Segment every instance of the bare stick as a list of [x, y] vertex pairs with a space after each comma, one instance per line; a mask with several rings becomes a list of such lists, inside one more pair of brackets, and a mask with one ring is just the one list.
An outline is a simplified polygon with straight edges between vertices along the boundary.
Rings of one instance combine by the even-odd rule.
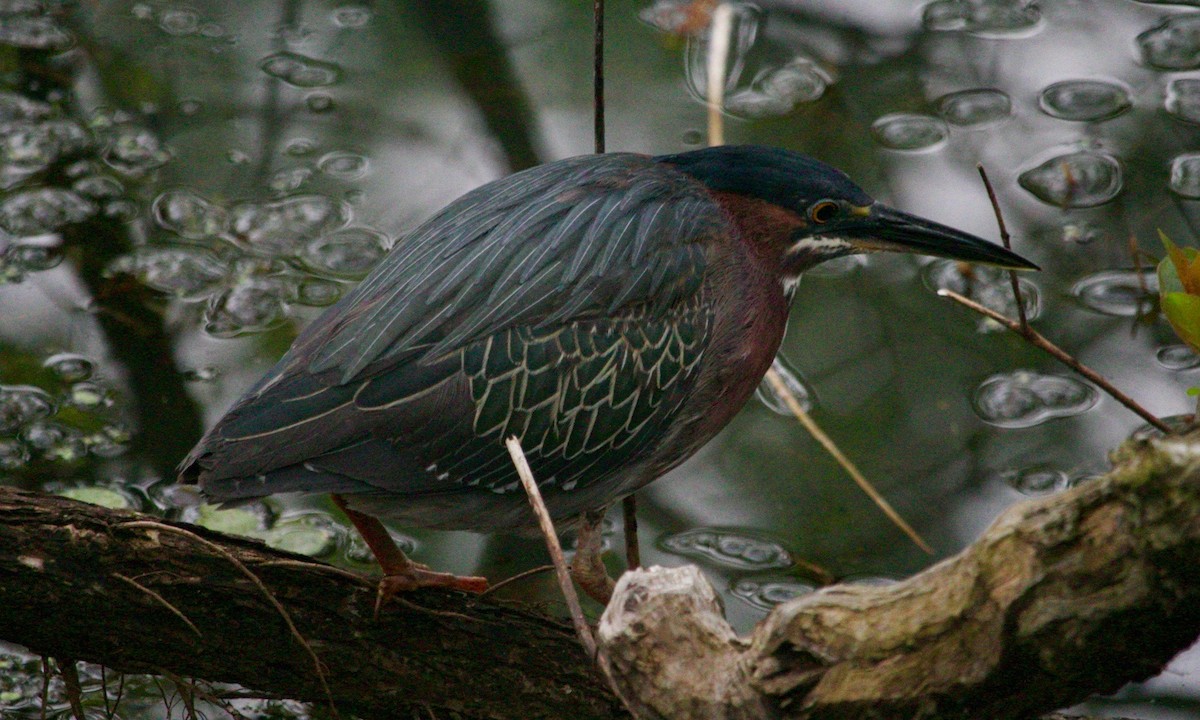
[[[1011, 250], [1011, 237], [1007, 230], [997, 196], [983, 165], [978, 163], [977, 168], [985, 187], [996, 217], [1002, 242], [1006, 250]], [[1018, 278], [1015, 270], [1009, 268], [1008, 272], [1021, 327], [1028, 328], [1028, 321], [1020, 290]]]
[[720, 3], [713, 12], [709, 32], [709, 43], [706, 68], [707, 72], [708, 128], [708, 146], [724, 145], [723, 118], [722, 111], [725, 79], [732, 22], [732, 7], [726, 3]]
[[898, 513], [871, 484], [802, 407], [775, 369], [771, 368], [767, 371], [766, 378], [800, 423], [824, 448], [841, 466], [892, 522], [899, 528], [919, 547], [927, 553], [933, 554], [933, 550], [923, 539]]
[[538, 566], [514, 575], [492, 585], [475, 597], [482, 598], [492, 594], [502, 588], [530, 577], [535, 576], [550, 571], [555, 571], [555, 566], [551, 564]]
[[75, 660], [56, 658], [60, 675], [63, 679], [67, 698], [74, 717], [78, 720], [85, 720], [85, 714], [82, 704], [82, 689]]
[[594, 0], [594, 129], [595, 151], [599, 155], [605, 152], [605, 112], [604, 89], [604, 0]]
[[625, 541], [627, 569], [632, 570], [641, 567], [640, 552], [636, 511], [637, 505], [635, 495], [631, 494], [625, 497], [622, 502], [623, 518], [623, 533]]
[[516, 436], [510, 436], [505, 443], [537, 519], [554, 566], [558, 581], [578, 636], [589, 658], [596, 657], [596, 645], [590, 629], [583, 615], [578, 596], [573, 585], [561, 547], [551, 518], [537, 486], [519, 440]]
[[119, 573], [113, 573], [113, 576], [127, 583], [150, 596], [165, 607], [182, 621], [198, 636], [202, 636], [202, 634], [189, 618], [177, 608], [166, 600], [162, 595], [139, 583], [134, 580]]
[[1051, 355], [1098, 386], [1106, 393], [1164, 433], [1169, 434], [1173, 432], [1170, 427], [1112, 384], [1100, 374], [1083, 364], [1068, 353], [1028, 326], [1022, 327], [1020, 323], [957, 293], [947, 289], [940, 289], [938, 295], [949, 298], [997, 322], [1025, 338], [1029, 343]]

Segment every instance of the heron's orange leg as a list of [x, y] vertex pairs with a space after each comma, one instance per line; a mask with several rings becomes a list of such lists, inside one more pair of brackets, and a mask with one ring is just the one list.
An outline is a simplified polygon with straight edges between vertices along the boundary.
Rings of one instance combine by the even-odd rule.
[[384, 576], [380, 583], [380, 604], [396, 593], [409, 591], [424, 587], [441, 587], [479, 594], [488, 588], [488, 581], [484, 577], [462, 576], [432, 571], [426, 566], [409, 559], [393, 540], [383, 524], [376, 518], [349, 508], [344, 498], [337, 494], [331, 494], [333, 501], [346, 515], [358, 530], [382, 568]]

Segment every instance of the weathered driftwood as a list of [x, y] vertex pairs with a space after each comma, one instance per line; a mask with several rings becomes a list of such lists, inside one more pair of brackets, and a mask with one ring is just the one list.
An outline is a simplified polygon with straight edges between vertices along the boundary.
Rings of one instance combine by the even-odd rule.
[[904, 582], [887, 587], [835, 586], [780, 606], [747, 638], [737, 638], [726, 623], [711, 586], [693, 567], [625, 574], [599, 626], [601, 657], [634, 712], [642, 718], [989, 718], [1026, 718], [1153, 675], [1200, 635], [1200, 447], [1193, 438], [1132, 443], [1118, 451], [1114, 472], [1063, 493], [1012, 507], [969, 549]]
[[[656, 582], [683, 576], [684, 593], [649, 591], [636, 574], [625, 581], [602, 623], [602, 654], [627, 699], [645, 717], [1017, 718], [1036, 714], [1153, 674], [1200, 631], [1200, 449], [1194, 439], [1127, 446], [1114, 473], [1060, 495], [1019, 505], [967, 551], [906, 582], [889, 588], [835, 587], [780, 607], [749, 639], [737, 640], [694, 570], [652, 575]], [[615, 718], [624, 712], [563, 622], [451, 593], [422, 590], [373, 619], [374, 581], [268, 548], [256, 542], [53, 497], [0, 488], [0, 637], [47, 655], [99, 662], [113, 668], [234, 682], [274, 695], [321, 702], [331, 695], [338, 707], [368, 717]]]

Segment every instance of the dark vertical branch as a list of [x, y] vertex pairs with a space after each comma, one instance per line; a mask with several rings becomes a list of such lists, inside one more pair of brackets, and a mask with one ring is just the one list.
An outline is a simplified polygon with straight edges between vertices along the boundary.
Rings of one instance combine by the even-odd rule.
[[[1002, 243], [1006, 249], [1011, 250], [1011, 237], [1007, 230], [997, 196], [984, 167], [981, 163], [976, 167], [984, 184], [996, 218]], [[1020, 326], [1023, 330], [1028, 328], [1028, 321], [1019, 286], [1019, 282], [1015, 270], [1010, 269], [1008, 272], [1017, 309]]]
[[408, 3], [407, 8], [443, 56], [456, 80], [479, 110], [489, 131], [501, 145], [511, 170], [516, 171], [540, 164], [530, 129], [536, 125], [529, 100], [520, 85], [505, 48], [493, 34], [491, 16], [486, 0], [442, 0], [438, 2], [421, 0]]
[[604, 93], [604, 0], [594, 0], [594, 125], [595, 153], [600, 154], [605, 152], [605, 116]]

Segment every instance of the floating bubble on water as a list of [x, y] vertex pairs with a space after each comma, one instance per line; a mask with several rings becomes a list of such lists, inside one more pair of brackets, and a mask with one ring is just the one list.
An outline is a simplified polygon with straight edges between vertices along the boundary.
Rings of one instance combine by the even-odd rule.
[[80, 431], [54, 421], [37, 421], [25, 426], [20, 435], [22, 440], [41, 457], [54, 461], [73, 462], [82, 459], [88, 453]]
[[44, 119], [51, 114], [53, 108], [49, 103], [28, 98], [19, 93], [8, 91], [0, 91], [0, 122], [7, 122], [17, 120], [25, 120], [34, 121]]
[[280, 521], [264, 534], [263, 538], [267, 545], [276, 549], [314, 557], [324, 557], [334, 552], [337, 547], [340, 530], [326, 515], [307, 514]]
[[17, 192], [9, 195], [0, 202], [0, 227], [13, 235], [26, 236], [47, 233], [69, 224], [81, 222], [97, 212], [97, 205], [71, 191], [58, 188], [44, 187]]
[[[967, 296], [984, 306], [1009, 317], [1017, 317], [1019, 313], [1013, 293], [1008, 271], [994, 266], [974, 265], [964, 265], [952, 260], [938, 259], [926, 265], [923, 271], [924, 283], [932, 290], [946, 289]], [[1030, 322], [1037, 319], [1041, 312], [1041, 296], [1035, 283], [1024, 277], [1018, 277], [1018, 287], [1027, 318]], [[978, 329], [982, 332], [999, 331], [1005, 328], [988, 318], [984, 318], [979, 321]]]
[[293, 301], [298, 304], [313, 307], [324, 307], [335, 303], [342, 296], [343, 288], [341, 284], [327, 280], [315, 278], [310, 278], [302, 281], [296, 286], [295, 294]]
[[0, 438], [0, 470], [13, 470], [18, 469], [26, 465], [31, 457], [29, 448], [16, 438]]
[[731, 530], [700, 528], [661, 538], [658, 545], [665, 551], [684, 556], [709, 560], [724, 566], [745, 570], [764, 570], [790, 567], [793, 563], [789, 552], [779, 544]]
[[105, 426], [101, 431], [84, 436], [83, 441], [89, 453], [97, 457], [106, 458], [118, 457], [126, 452], [132, 435], [127, 428], [117, 425]]
[[1175, 14], [1167, 18], [1158, 25], [1138, 35], [1136, 41], [1140, 48], [1143, 60], [1149, 66], [1163, 70], [1184, 70], [1200, 67], [1200, 13]]
[[922, 20], [926, 29], [933, 31], [961, 31], [984, 37], [1006, 38], [1026, 36], [1038, 28], [1041, 18], [1041, 8], [1035, 0], [936, 0], [925, 5], [922, 11]]
[[109, 266], [109, 273], [128, 273], [138, 277], [142, 283], [159, 291], [185, 299], [196, 299], [206, 297], [223, 281], [228, 268], [207, 250], [173, 247], [169, 248], [140, 248], [135, 253], [118, 258]]
[[316, 142], [308, 138], [296, 138], [291, 140], [285, 145], [284, 152], [290, 156], [301, 157], [306, 156], [312, 153], [316, 150], [317, 146]]
[[367, 158], [354, 152], [330, 152], [318, 160], [317, 166], [323, 173], [342, 180], [352, 180], [360, 178], [367, 173], [369, 163]]
[[[822, 96], [832, 81], [830, 74], [816, 61], [790, 47], [760, 34], [763, 12], [754, 5], [742, 2], [727, 3], [732, 12], [731, 41], [725, 71], [723, 110], [735, 115], [753, 119], [775, 117], [789, 113], [802, 103], [814, 101]], [[686, 79], [690, 93], [699, 101], [707, 103], [710, 32], [688, 33], [686, 56]]]
[[[805, 412], [811, 411], [813, 404], [812, 394], [800, 377], [799, 373], [793, 369], [780, 357], [776, 356], [772, 364], [772, 368], [780, 377], [786, 386]], [[754, 396], [768, 408], [778, 414], [793, 418], [793, 413], [782, 396], [765, 377], [760, 383]]]
[[1024, 370], [1006, 374], [993, 375], [980, 384], [974, 395], [974, 405], [977, 415], [987, 423], [1006, 428], [1028, 428], [1052, 419], [1082, 414], [1094, 407], [1098, 400], [1098, 393], [1089, 385], [1073, 377], [1049, 375]]
[[1067, 474], [1063, 471], [1045, 467], [1032, 467], [1018, 470], [1007, 471], [1001, 474], [1001, 479], [1020, 493], [1033, 496], [1050, 494], [1064, 490], [1070, 485], [1070, 480]]
[[1009, 116], [1012, 108], [1011, 98], [1004, 92], [997, 89], [986, 88], [960, 91], [945, 95], [937, 100], [938, 114], [949, 123], [960, 126], [972, 127], [994, 123]]
[[231, 218], [231, 229], [240, 241], [253, 251], [274, 255], [291, 255], [308, 239], [344, 226], [349, 221], [349, 207], [324, 195], [301, 195], [266, 204], [247, 204], [234, 208]]
[[1200, 124], [1200, 79], [1186, 78], [1180, 78], [1171, 81], [1168, 86], [1164, 105], [1166, 110], [1172, 115], [1186, 122]]
[[95, 370], [95, 363], [85, 356], [73, 353], [59, 353], [49, 356], [41, 365], [50, 371], [60, 380], [66, 382], [76, 382], [90, 379]]
[[1081, 208], [1101, 205], [1114, 199], [1123, 189], [1123, 173], [1121, 163], [1114, 157], [1104, 153], [1089, 151], [1079, 151], [1054, 157], [1020, 174], [1017, 181], [1023, 188], [1042, 201], [1055, 206], [1067, 208]]
[[[74, 45], [75, 41], [73, 34], [59, 25], [56, 20], [48, 15], [6, 14], [0, 24], [0, 44], [21, 48], [40, 50], [60, 51], [68, 49]], [[40, 11], [40, 6], [34, 9]]]
[[57, 410], [54, 401], [50, 394], [37, 387], [21, 385], [0, 385], [0, 433], [11, 433], [31, 423], [50, 417]]
[[93, 410], [104, 407], [110, 407], [113, 403], [112, 393], [109, 389], [97, 383], [89, 381], [83, 381], [72, 384], [62, 399], [62, 405], [85, 410]]
[[30, 243], [17, 243], [9, 247], [3, 254], [3, 260], [24, 271], [36, 272], [51, 269], [61, 263], [64, 256], [59, 247]]
[[229, 162], [234, 165], [244, 165], [249, 163], [252, 159], [249, 154], [237, 149], [231, 149], [226, 152], [226, 157]]
[[159, 14], [158, 25], [163, 31], [174, 36], [187, 36], [197, 33], [201, 23], [199, 13], [192, 8], [182, 7], [168, 7]]
[[1087, 245], [1100, 240], [1108, 239], [1108, 232], [1104, 227], [1088, 222], [1073, 222], [1069, 221], [1062, 224], [1060, 240], [1080, 245]]
[[103, 175], [94, 175], [80, 178], [72, 184], [72, 189], [83, 196], [98, 200], [122, 197], [125, 187], [117, 180], [111, 177]]
[[317, 237], [306, 244], [300, 258], [306, 267], [317, 273], [345, 279], [356, 279], [365, 276], [387, 252], [388, 240], [382, 233], [365, 227], [350, 227]]
[[125, 124], [116, 126], [102, 156], [107, 165], [120, 173], [135, 177], [139, 177], [167, 163], [171, 155], [162, 145], [156, 135], [146, 128], [138, 126]]
[[798, 57], [778, 67], [763, 69], [752, 80], [749, 87], [727, 95], [724, 103], [726, 111], [750, 119], [759, 119], [781, 116], [791, 112], [800, 104], [817, 100], [825, 93], [831, 81], [830, 76], [814, 62], [804, 57]]
[[259, 66], [262, 71], [293, 86], [305, 88], [330, 86], [337, 82], [341, 73], [341, 68], [337, 64], [319, 60], [288, 51], [282, 51], [268, 56], [261, 61]]
[[335, 103], [332, 97], [325, 93], [311, 93], [305, 98], [305, 103], [309, 110], [315, 113], [323, 113], [328, 112], [334, 109]]
[[301, 166], [300, 167], [286, 168], [278, 171], [272, 175], [268, 183], [271, 189], [277, 194], [285, 194], [297, 191], [307, 182], [311, 179], [314, 173], [313, 168]]
[[1156, 273], [1152, 270], [1144, 270], [1140, 278], [1136, 271], [1128, 270], [1114, 270], [1095, 273], [1080, 280], [1072, 287], [1071, 292], [1087, 308], [1106, 315], [1121, 317], [1139, 317], [1151, 311], [1156, 305], [1158, 298], [1158, 283]]
[[278, 283], [265, 278], [247, 278], [238, 282], [224, 292], [212, 299], [204, 314], [204, 330], [212, 336], [226, 338], [269, 330], [281, 324], [286, 318], [283, 302], [283, 292]]
[[91, 144], [91, 135], [75, 121], [56, 119], [37, 122], [25, 120], [12, 120], [0, 124], [0, 170], [3, 174], [3, 187], [10, 187], [33, 174], [43, 170], [62, 157], [79, 153]]
[[1159, 348], [1156, 353], [1156, 358], [1160, 365], [1169, 370], [1180, 371], [1192, 369], [1200, 366], [1200, 356], [1188, 346], [1181, 344], [1176, 344]]
[[1129, 110], [1132, 106], [1129, 91], [1120, 85], [1112, 82], [1098, 80], [1070, 80], [1051, 84], [1043, 89], [1039, 97], [1039, 106], [1044, 113], [1056, 118], [1074, 121], [1099, 121], [1113, 118]]
[[1173, 158], [1171, 162], [1169, 186], [1172, 191], [1183, 197], [1191, 199], [1200, 199], [1200, 153], [1184, 153]]
[[815, 587], [791, 578], [746, 578], [738, 580], [730, 589], [731, 594], [752, 606], [764, 610], [770, 610], [780, 604], [815, 591]]
[[357, 29], [365, 27], [370, 21], [373, 15], [373, 11], [370, 7], [362, 5], [347, 5], [335, 8], [332, 14], [332, 22], [339, 27], [349, 29]]
[[223, 232], [227, 223], [227, 213], [224, 208], [189, 189], [177, 189], [165, 191], [155, 198], [152, 204], [152, 216], [159, 226], [184, 238], [195, 240], [216, 236]]
[[893, 113], [881, 117], [872, 124], [871, 131], [877, 142], [888, 149], [908, 151], [930, 150], [945, 142], [948, 136], [948, 129], [942, 120], [933, 116], [910, 113]]

